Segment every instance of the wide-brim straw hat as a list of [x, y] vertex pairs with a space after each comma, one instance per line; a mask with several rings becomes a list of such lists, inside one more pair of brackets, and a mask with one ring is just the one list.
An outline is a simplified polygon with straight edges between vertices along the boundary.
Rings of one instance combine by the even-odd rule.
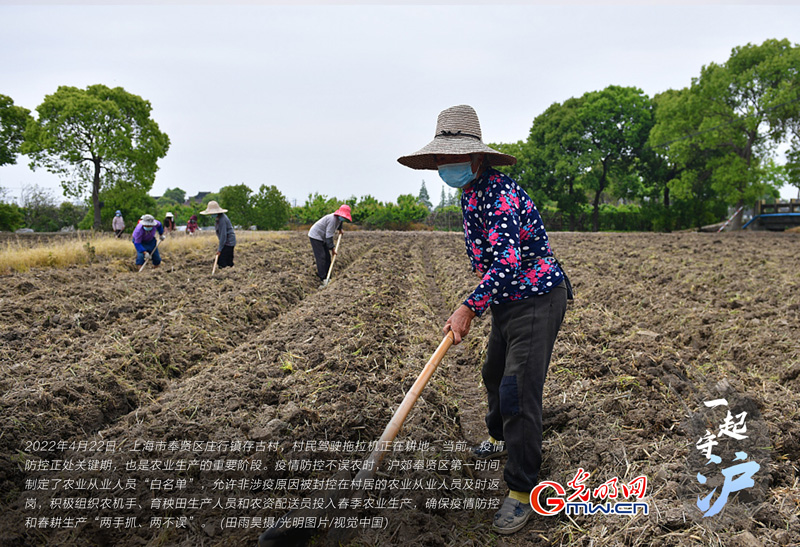
[[211, 200], [208, 204], [206, 210], [200, 212], [200, 214], [206, 215], [223, 213], [227, 212], [227, 209], [222, 209], [219, 205], [217, 201]]
[[435, 155], [457, 155], [479, 153], [485, 154], [489, 159], [489, 163], [494, 166], [513, 165], [517, 161], [515, 157], [498, 151], [485, 145], [482, 140], [482, 134], [477, 114], [471, 106], [465, 105], [457, 105], [444, 110], [438, 116], [434, 139], [426, 146], [414, 153], [398, 158], [397, 162], [414, 169], [437, 170]]

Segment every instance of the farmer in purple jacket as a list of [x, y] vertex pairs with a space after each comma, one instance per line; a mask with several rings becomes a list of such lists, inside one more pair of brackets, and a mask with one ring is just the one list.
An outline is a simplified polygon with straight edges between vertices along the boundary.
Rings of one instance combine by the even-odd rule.
[[137, 252], [136, 265], [143, 265], [146, 259], [150, 258], [154, 267], [156, 267], [162, 262], [158, 251], [156, 248], [156, 232], [158, 232], [160, 240], [164, 240], [164, 229], [161, 223], [149, 214], [144, 214], [135, 228], [133, 232], [132, 240]]

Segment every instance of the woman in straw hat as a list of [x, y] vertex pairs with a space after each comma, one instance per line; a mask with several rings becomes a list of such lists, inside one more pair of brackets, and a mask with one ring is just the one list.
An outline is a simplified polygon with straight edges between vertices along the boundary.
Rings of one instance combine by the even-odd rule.
[[220, 207], [217, 201], [211, 200], [208, 204], [206, 210], [199, 212], [203, 215], [216, 214], [215, 229], [219, 242], [218, 249], [216, 254], [218, 258], [218, 267], [222, 268], [234, 266], [234, 248], [236, 244], [236, 238], [233, 226], [226, 214], [227, 210]]
[[176, 228], [173, 212], [167, 212], [163, 223], [165, 230], [169, 233], [173, 232]]
[[140, 219], [132, 234], [132, 240], [137, 252], [136, 265], [140, 266], [144, 264], [146, 259], [150, 258], [154, 268], [157, 268], [161, 262], [160, 254], [157, 248], [156, 233], [158, 233], [160, 240], [164, 239], [164, 229], [161, 223], [154, 218], [153, 215], [145, 214]]
[[350, 205], [342, 204], [335, 212], [324, 216], [314, 223], [308, 233], [317, 269], [317, 274], [321, 282], [320, 288], [324, 288], [328, 281], [327, 276], [331, 263], [331, 253], [336, 254], [333, 238], [336, 232], [343, 233], [342, 228], [343, 220], [352, 221]]
[[492, 308], [492, 327], [482, 374], [488, 397], [487, 425], [489, 438], [472, 450], [476, 458], [491, 458], [509, 454], [503, 473], [510, 493], [493, 519], [493, 527], [498, 533], [511, 534], [521, 529], [531, 516], [530, 493], [536, 485], [542, 458], [542, 395], [545, 378], [555, 340], [565, 313], [568, 296], [564, 275], [551, 250], [541, 216], [527, 193], [514, 181], [492, 167], [515, 164], [517, 159], [483, 144], [478, 116], [472, 107], [460, 104], [439, 113], [434, 140], [418, 151], [397, 160], [410, 168], [437, 170], [446, 184], [462, 190], [461, 200], [467, 253], [473, 270], [482, 281], [445, 323], [444, 332], [452, 332], [456, 345], [468, 334], [472, 319]]

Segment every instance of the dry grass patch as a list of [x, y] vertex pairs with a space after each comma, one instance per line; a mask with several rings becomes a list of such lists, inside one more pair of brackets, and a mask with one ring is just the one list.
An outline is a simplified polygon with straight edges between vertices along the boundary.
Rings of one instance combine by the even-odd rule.
[[[90, 233], [77, 235], [74, 239], [57, 241], [32, 247], [16, 241], [8, 240], [0, 250], [0, 274], [9, 274], [17, 272], [25, 272], [33, 268], [64, 268], [76, 265], [90, 264], [100, 260], [122, 259], [135, 257], [135, 250], [128, 235], [120, 239], [109, 234]], [[205, 231], [191, 237], [181, 233], [169, 236], [160, 244], [160, 248], [180, 255], [194, 251], [213, 251], [217, 241], [214, 232]], [[279, 239], [286, 236], [279, 232], [243, 232], [237, 233], [237, 243], [241, 243], [266, 239]]]

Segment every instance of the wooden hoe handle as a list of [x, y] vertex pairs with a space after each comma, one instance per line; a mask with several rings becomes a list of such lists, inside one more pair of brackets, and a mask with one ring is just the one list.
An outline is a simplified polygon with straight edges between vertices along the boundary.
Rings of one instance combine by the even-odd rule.
[[406, 394], [401, 404], [395, 412], [380, 438], [376, 447], [370, 455], [356, 478], [359, 479], [368, 478], [373, 475], [387, 452], [391, 451], [389, 446], [399, 432], [410, 411], [446, 353], [454, 342], [453, 333], [449, 331], [431, 357], [412, 386]]
[[160, 239], [157, 239], [156, 245], [150, 253], [150, 259], [146, 259], [140, 268], [139, 272], [140, 274], [147, 264], [152, 258], [153, 253], [156, 251], [161, 241]]
[[331, 262], [327, 276], [326, 281], [329, 281], [332, 273], [333, 266], [335, 262], [339, 247], [339, 244], [341, 240], [342, 235], [340, 232], [334, 251], [334, 255]]

